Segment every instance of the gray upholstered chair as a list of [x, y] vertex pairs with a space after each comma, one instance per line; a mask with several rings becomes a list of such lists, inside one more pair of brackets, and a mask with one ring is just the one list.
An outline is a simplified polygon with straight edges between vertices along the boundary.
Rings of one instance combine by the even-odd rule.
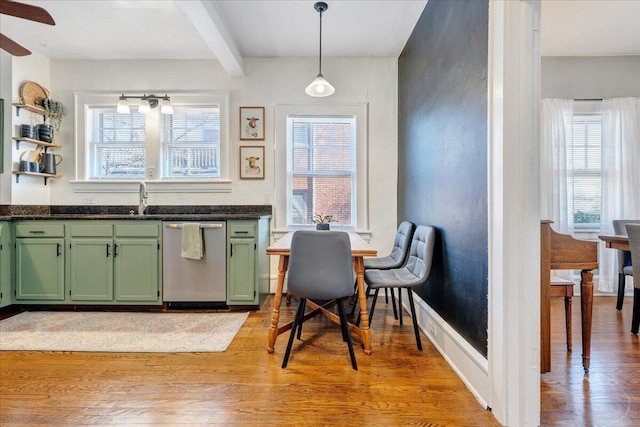
[[630, 245], [631, 253], [631, 257], [633, 265], [633, 277], [634, 289], [633, 308], [631, 332], [637, 336], [640, 324], [640, 224], [626, 224], [626, 229]]
[[[374, 312], [379, 289], [382, 288], [406, 288], [407, 290], [411, 314], [413, 321], [414, 330], [418, 349], [422, 350], [421, 342], [413, 300], [412, 292], [414, 287], [424, 284], [428, 279], [431, 269], [435, 240], [435, 230], [432, 226], [419, 225], [414, 232], [411, 243], [408, 260], [403, 267], [386, 270], [365, 270], [364, 278], [369, 289], [375, 290], [369, 316], [370, 323]], [[402, 319], [401, 309], [398, 316]]]
[[344, 232], [328, 231], [301, 231], [294, 232], [291, 243], [288, 272], [288, 292], [299, 298], [299, 304], [296, 312], [282, 366], [284, 369], [287, 365], [296, 331], [301, 331], [307, 299], [317, 302], [335, 300], [338, 307], [343, 340], [347, 342], [353, 369], [357, 371], [357, 365], [343, 301], [344, 298], [353, 295], [353, 270], [350, 240], [348, 234]]
[[[633, 276], [630, 252], [622, 250], [617, 250], [618, 276], [618, 292], [616, 308], [617, 310], [621, 310], [623, 305], [624, 299], [626, 276]], [[615, 235], [626, 235], [627, 233], [625, 227], [626, 224], [640, 224], [640, 220], [622, 220], [613, 220], [613, 227]]]
[[[364, 264], [365, 270], [372, 269], [378, 269], [385, 270], [402, 267], [407, 262], [412, 237], [415, 230], [415, 225], [408, 221], [403, 221], [398, 227], [394, 240], [393, 246], [389, 255], [382, 257], [376, 257], [364, 258]], [[390, 291], [393, 310], [394, 318], [398, 319], [393, 288]], [[357, 300], [356, 298], [351, 314], [353, 315], [357, 306]], [[385, 299], [388, 304], [388, 297], [387, 288], [385, 288]], [[368, 288], [366, 293], [369, 294]]]

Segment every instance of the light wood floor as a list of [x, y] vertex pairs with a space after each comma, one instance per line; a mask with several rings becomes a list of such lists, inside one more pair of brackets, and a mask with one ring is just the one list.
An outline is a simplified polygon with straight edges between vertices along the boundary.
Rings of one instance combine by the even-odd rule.
[[630, 333], [633, 298], [626, 296], [622, 312], [615, 309], [616, 299], [612, 297], [595, 297], [594, 302], [590, 373], [585, 375], [581, 365], [580, 297], [574, 297], [573, 306], [573, 353], [567, 353], [564, 326], [564, 306], [562, 298], [552, 299], [552, 359], [551, 372], [541, 375], [541, 425], [546, 426], [640, 426], [640, 345], [638, 337]]
[[[447, 426], [498, 426], [491, 412], [483, 409], [452, 370], [423, 335], [423, 352], [417, 351], [410, 321], [400, 328], [389, 310], [379, 302], [374, 321], [373, 353], [370, 357], [357, 350], [358, 372], [351, 369], [346, 346], [341, 340], [339, 328], [321, 317], [304, 324], [303, 343], [296, 343], [287, 370], [280, 368], [288, 334], [280, 336], [273, 355], [266, 353], [266, 331], [270, 322], [270, 305], [269, 301], [263, 310], [252, 313], [226, 353], [192, 354], [18, 352], [0, 352], [0, 425], [201, 425], [351, 425], [384, 426], [417, 425], [434, 427]], [[574, 302], [574, 354], [567, 356], [564, 344], [562, 300], [553, 300], [552, 372], [542, 375], [542, 425], [601, 426], [640, 426], [640, 355], [637, 337], [629, 334], [631, 298], [626, 298], [623, 313], [616, 312], [614, 298], [595, 298], [591, 372], [587, 378], [582, 373], [580, 353], [579, 297]], [[281, 320], [291, 319], [295, 307], [283, 309]]]

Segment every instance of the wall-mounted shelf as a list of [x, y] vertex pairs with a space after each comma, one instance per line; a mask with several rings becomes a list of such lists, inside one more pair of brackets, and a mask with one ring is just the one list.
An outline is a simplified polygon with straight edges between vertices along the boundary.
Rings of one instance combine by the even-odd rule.
[[20, 109], [24, 109], [33, 113], [39, 114], [44, 116], [45, 114], [45, 109], [41, 107], [26, 104], [18, 103], [13, 103], [12, 105], [16, 107], [16, 115], [19, 116]]
[[45, 151], [46, 153], [46, 148], [59, 148], [63, 146], [54, 143], [50, 143], [30, 138], [22, 137], [12, 137], [16, 142], [16, 149], [19, 149], [19, 145], [21, 141], [22, 141], [26, 142], [45, 147]]
[[13, 171], [13, 174], [16, 175], [16, 183], [19, 183], [19, 179], [20, 175], [25, 175], [37, 177], [43, 177], [44, 179], [44, 183], [46, 186], [47, 182], [47, 179], [52, 178], [58, 178], [62, 176], [58, 174], [49, 174], [33, 172], [19, 171]]

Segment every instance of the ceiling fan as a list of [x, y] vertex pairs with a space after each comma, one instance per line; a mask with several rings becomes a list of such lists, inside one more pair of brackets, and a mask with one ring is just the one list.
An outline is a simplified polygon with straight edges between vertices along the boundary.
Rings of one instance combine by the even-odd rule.
[[[0, 0], [0, 14], [8, 15], [50, 25], [55, 25], [55, 21], [45, 9], [40, 7], [17, 2], [10, 0]], [[0, 32], [0, 48], [15, 56], [25, 56], [31, 54], [31, 51], [2, 34]]]

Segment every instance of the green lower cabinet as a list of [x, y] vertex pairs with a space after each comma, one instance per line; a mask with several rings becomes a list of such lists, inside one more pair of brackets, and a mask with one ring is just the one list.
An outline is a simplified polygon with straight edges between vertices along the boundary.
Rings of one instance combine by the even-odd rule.
[[12, 304], [12, 251], [13, 250], [12, 237], [11, 223], [6, 221], [0, 221], [0, 308]]
[[147, 302], [160, 301], [159, 280], [160, 245], [157, 238], [144, 239], [138, 238], [115, 238], [114, 280], [115, 284], [115, 302]]
[[69, 273], [70, 283], [70, 296], [73, 301], [113, 301], [113, 295], [113, 240], [109, 238], [96, 239], [72, 238], [70, 242], [70, 269]]
[[266, 248], [268, 244], [269, 228], [269, 218], [263, 218], [259, 220], [241, 220], [227, 221], [227, 305], [231, 305], [259, 307], [269, 294], [269, 268]]
[[257, 293], [255, 276], [256, 252], [256, 242], [254, 238], [229, 238], [228, 255], [228, 274], [227, 305], [257, 304]]
[[16, 243], [16, 300], [64, 301], [65, 297], [64, 291], [65, 287], [64, 262], [64, 238], [17, 238]]

